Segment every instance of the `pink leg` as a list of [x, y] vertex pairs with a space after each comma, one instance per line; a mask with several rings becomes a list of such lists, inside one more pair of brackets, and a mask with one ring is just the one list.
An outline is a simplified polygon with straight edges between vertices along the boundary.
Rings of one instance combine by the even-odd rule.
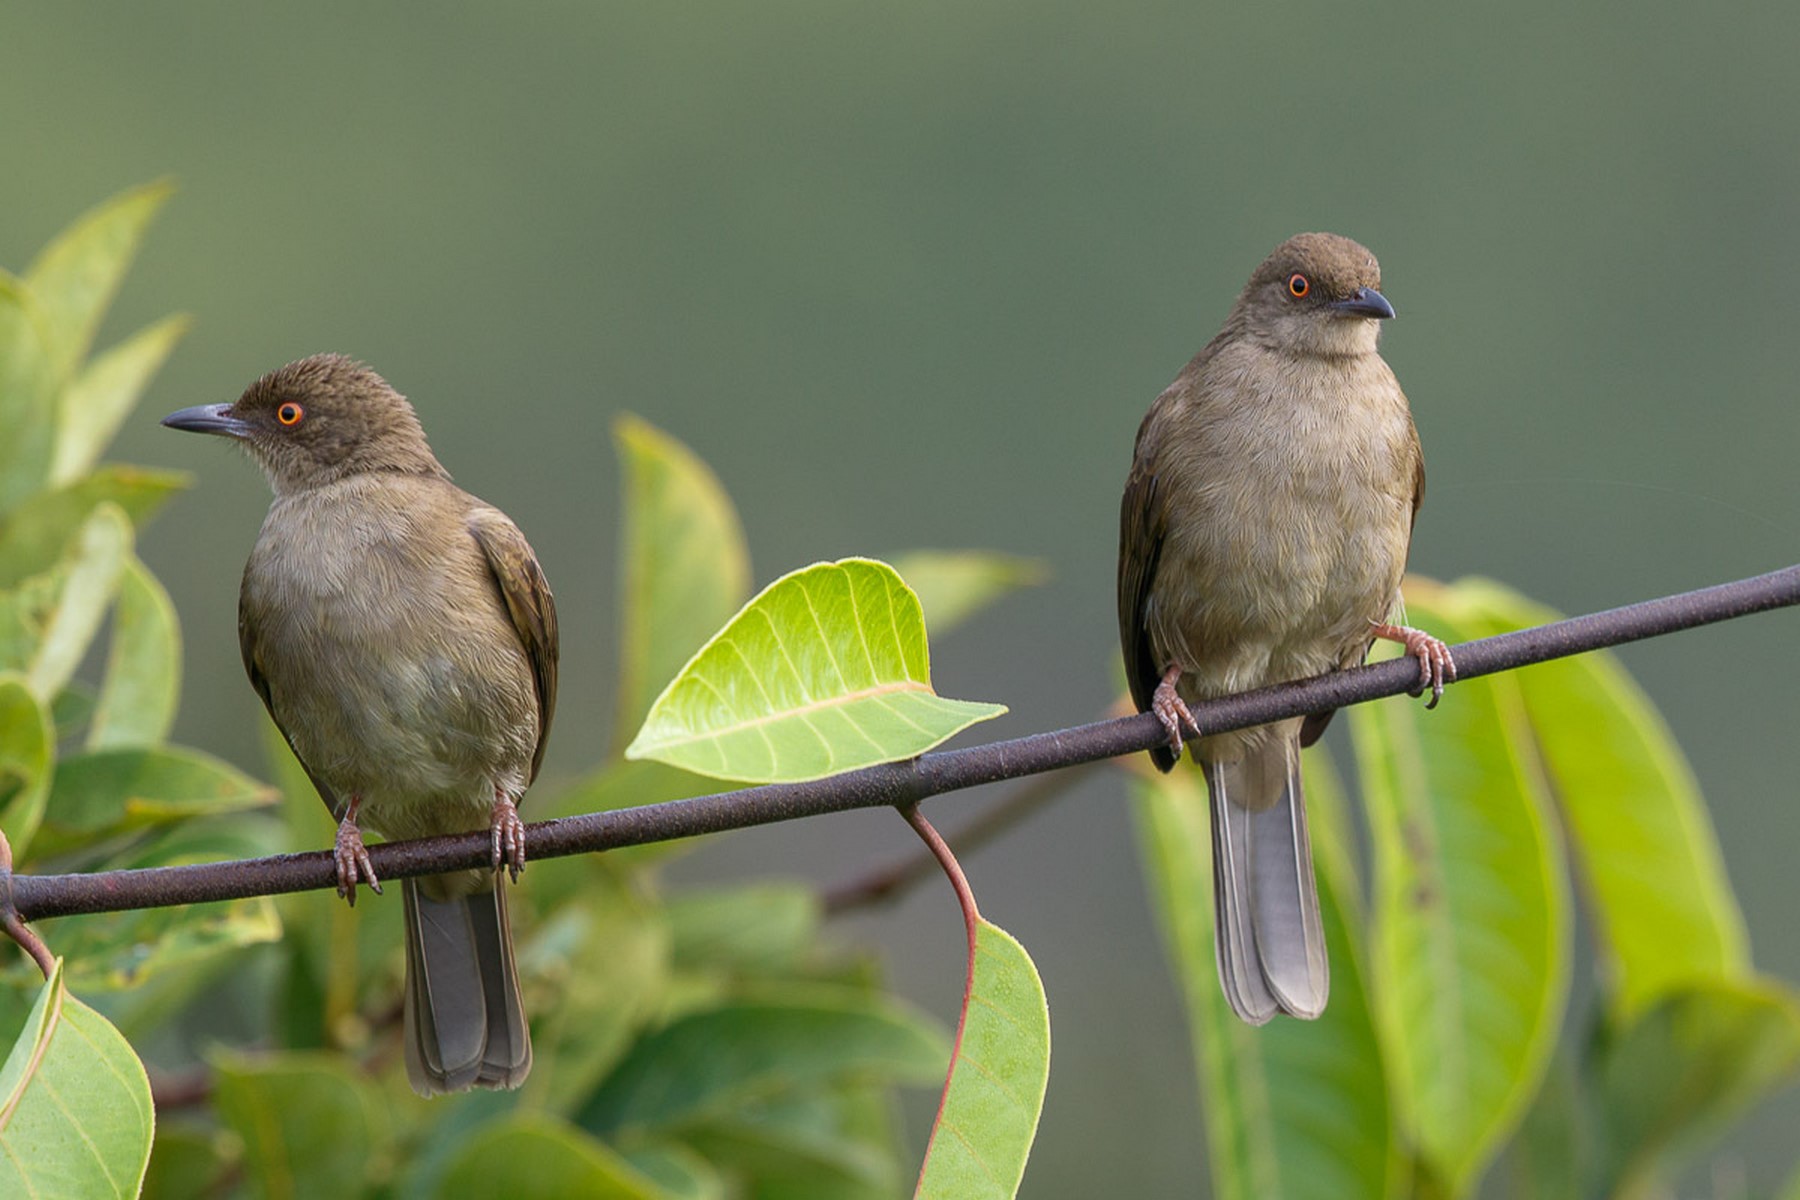
[[1152, 697], [1151, 710], [1159, 719], [1168, 733], [1170, 746], [1178, 759], [1183, 749], [1183, 729], [1189, 729], [1197, 737], [1201, 731], [1191, 712], [1176, 690], [1176, 684], [1182, 673], [1180, 665], [1171, 665], [1165, 672]]
[[526, 855], [525, 840], [525, 826], [518, 814], [514, 799], [501, 788], [496, 787], [491, 819], [492, 865], [497, 872], [504, 864], [515, 884], [525, 864]]
[[1418, 659], [1420, 667], [1419, 691], [1429, 688], [1433, 696], [1426, 707], [1434, 707], [1443, 694], [1446, 681], [1454, 681], [1456, 677], [1455, 665], [1448, 646], [1440, 640], [1418, 629], [1375, 621], [1371, 621], [1374, 637], [1403, 644], [1408, 655]]
[[350, 798], [344, 816], [337, 829], [334, 850], [338, 880], [338, 894], [354, 906], [358, 881], [366, 883], [373, 892], [381, 894], [382, 889], [362, 840], [357, 818], [362, 800], [359, 794]]

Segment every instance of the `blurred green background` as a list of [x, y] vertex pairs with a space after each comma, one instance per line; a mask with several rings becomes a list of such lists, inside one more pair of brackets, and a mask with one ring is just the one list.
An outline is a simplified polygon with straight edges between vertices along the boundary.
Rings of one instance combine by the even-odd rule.
[[[172, 173], [180, 185], [113, 311], [110, 337], [177, 309], [197, 320], [113, 456], [197, 471], [198, 487], [153, 525], [142, 546], [186, 623], [188, 684], [178, 738], [258, 770], [257, 720], [234, 639], [236, 577], [267, 503], [265, 484], [227, 448], [159, 430], [154, 415], [233, 396], [259, 373], [319, 349], [364, 357], [416, 401], [438, 453], [464, 486], [505, 508], [531, 535], [560, 599], [565, 641], [561, 707], [547, 771], [564, 778], [599, 760], [610, 725], [617, 484], [608, 423], [631, 409], [686, 441], [715, 466], [745, 517], [758, 584], [809, 560], [922, 546], [999, 548], [1045, 558], [1054, 577], [936, 647], [940, 691], [1012, 705], [996, 737], [1092, 719], [1113, 697], [1116, 503], [1142, 410], [1216, 327], [1248, 271], [1288, 233], [1322, 227], [1355, 236], [1377, 252], [1397, 311], [1384, 348], [1412, 399], [1432, 478], [1411, 561], [1424, 574], [1490, 574], [1566, 611], [1588, 611], [1790, 563], [1800, 512], [1793, 346], [1800, 317], [1800, 9], [1527, 5], [1475, 12], [1432, 6], [804, 2], [469, 6], [42, 5], [0, 0], [0, 262], [17, 269], [76, 213], [133, 183]], [[1120, 781], [1105, 776], [967, 863], [986, 912], [1031, 947], [1049, 987], [1056, 1042], [1050, 1093], [1026, 1196], [1188, 1195], [1200, 1188], [1202, 1142], [1183, 1022], [1143, 896]], [[1800, 979], [1795, 893], [1795, 616], [1782, 613], [1625, 650], [1695, 763], [1764, 969]], [[791, 873], [832, 883], [909, 846], [911, 833], [879, 811], [748, 833], [710, 844], [681, 867], [687, 878]], [[933, 888], [844, 931], [886, 947], [898, 990], [951, 1018], [960, 988], [960, 931], [947, 890]], [[1800, 1106], [1791, 1095], [1743, 1128], [1722, 1153], [1726, 1175], [1767, 1189], [1790, 1160]], [[930, 806], [945, 826], [972, 803], [960, 796]]]

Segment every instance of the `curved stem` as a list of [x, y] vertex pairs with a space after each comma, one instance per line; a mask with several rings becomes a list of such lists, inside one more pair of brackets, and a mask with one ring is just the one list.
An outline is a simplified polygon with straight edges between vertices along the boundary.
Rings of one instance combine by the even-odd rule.
[[[944, 840], [957, 852], [967, 853], [987, 844], [1055, 799], [1099, 767], [1101, 763], [1084, 763], [1064, 770], [1030, 778]], [[929, 876], [940, 860], [929, 850], [907, 857], [902, 857], [825, 892], [821, 904], [825, 915], [833, 916], [895, 900]]]
[[926, 1163], [931, 1162], [932, 1148], [939, 1131], [962, 1049], [975, 982], [980, 916], [974, 896], [966, 877], [949, 846], [919, 810], [917, 804], [907, 804], [898, 808], [902, 815], [919, 835], [952, 884], [963, 915], [967, 937], [967, 953], [964, 988], [957, 1026], [945, 1079], [924, 1157]]
[[32, 957], [46, 980], [51, 978], [55, 970], [55, 959], [42, 939], [27, 926], [14, 901], [11, 884], [13, 880], [12, 868], [13, 858], [9, 840], [0, 832], [0, 874], [5, 884], [5, 895], [0, 901], [0, 928]]

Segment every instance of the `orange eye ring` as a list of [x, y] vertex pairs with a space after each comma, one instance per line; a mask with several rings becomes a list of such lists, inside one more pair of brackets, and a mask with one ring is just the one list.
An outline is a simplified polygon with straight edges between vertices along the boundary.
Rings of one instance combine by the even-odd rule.
[[1303, 298], [1310, 292], [1310, 282], [1304, 274], [1297, 272], [1290, 275], [1287, 284], [1287, 289], [1294, 298]]
[[304, 418], [304, 408], [297, 403], [289, 402], [281, 405], [277, 410], [276, 417], [282, 425], [290, 427], [298, 424]]

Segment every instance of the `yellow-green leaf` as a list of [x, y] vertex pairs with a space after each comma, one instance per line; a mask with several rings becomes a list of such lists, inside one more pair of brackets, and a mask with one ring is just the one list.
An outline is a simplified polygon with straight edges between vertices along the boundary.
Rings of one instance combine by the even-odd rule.
[[96, 749], [155, 744], [165, 738], [176, 716], [180, 686], [181, 651], [176, 613], [166, 590], [135, 555], [126, 562], [115, 607], [107, 671], [89, 727], [87, 748]]
[[807, 780], [920, 754], [972, 724], [1002, 714], [1005, 706], [944, 699], [931, 689], [925, 628], [918, 600], [889, 565], [868, 559], [848, 559], [804, 568], [781, 578], [760, 593], [697, 653], [658, 698], [626, 754], [630, 758], [652, 758], [709, 776], [759, 782]]
[[[1510, 675], [1519, 688], [1581, 868], [1607, 971], [1608, 1001], [1617, 1019], [1629, 1020], [1668, 989], [1703, 978], [1747, 978], [1751, 969], [1743, 915], [1731, 890], [1716, 836], [1695, 778], [1661, 715], [1611, 652], [1603, 651], [1526, 667]], [[1560, 615], [1488, 580], [1462, 580], [1452, 588], [1457, 598], [1482, 620], [1482, 635], [1547, 623]]]
[[1317, 882], [1331, 971], [1331, 997], [1324, 1014], [1314, 1022], [1281, 1019], [1261, 1028], [1246, 1025], [1229, 1010], [1219, 983], [1214, 946], [1210, 817], [1203, 781], [1197, 771], [1181, 769], [1167, 776], [1142, 774], [1135, 786], [1141, 847], [1170, 960], [1186, 1003], [1202, 1089], [1214, 1195], [1221, 1200], [1256, 1200], [1277, 1195], [1295, 1200], [1378, 1200], [1399, 1194], [1400, 1162], [1380, 1044], [1364, 982], [1363, 952], [1341, 873], [1349, 857], [1337, 843], [1341, 818], [1331, 811], [1337, 794], [1317, 769], [1323, 760], [1308, 753], [1307, 802], [1315, 836]]
[[48, 708], [34, 694], [23, 677], [13, 673], [0, 674], [0, 829], [17, 861], [23, 861], [43, 817], [50, 792], [54, 765], [55, 734]]
[[176, 747], [123, 747], [68, 756], [58, 764], [46, 817], [39, 833], [47, 854], [69, 849], [99, 838], [197, 816], [230, 813], [271, 803], [276, 793], [221, 760], [198, 751]]
[[654, 698], [713, 632], [742, 604], [751, 587], [748, 551], [736, 511], [715, 474], [687, 446], [633, 415], [616, 419], [613, 433], [621, 462], [624, 511], [621, 572], [620, 665], [616, 744], [622, 745], [642, 721]]
[[92, 641], [111, 603], [131, 552], [134, 534], [129, 520], [118, 506], [107, 502], [95, 509], [78, 533], [73, 547], [60, 570], [53, 604], [44, 615], [40, 639], [27, 674], [30, 685], [47, 703], [69, 682]]
[[44, 310], [53, 371], [58, 381], [66, 381], [87, 352], [100, 323], [136, 253], [147, 224], [173, 192], [172, 183], [162, 181], [130, 189], [90, 210], [57, 236], [39, 254], [26, 273], [26, 280]]
[[148, 1078], [130, 1046], [111, 1024], [65, 989], [60, 960], [55, 974], [45, 983], [0, 1075], [0, 1195], [47, 1200], [87, 1200], [137, 1196], [149, 1158], [154, 1121]]
[[97, 462], [157, 371], [190, 325], [186, 316], [172, 316], [154, 323], [93, 359], [63, 391], [58, 406], [55, 447], [49, 477], [52, 486], [74, 482]]
[[39, 493], [0, 521], [0, 587], [10, 587], [56, 566], [79, 527], [102, 501], [116, 503], [140, 530], [169, 497], [188, 486], [190, 479], [185, 473], [111, 464], [102, 466], [68, 486]]
[[[1399, 1116], [1427, 1165], [1451, 1195], [1462, 1195], [1478, 1177], [1535, 1092], [1555, 1043], [1567, 989], [1572, 915], [1562, 849], [1522, 699], [1509, 675], [1499, 675], [1458, 683], [1435, 711], [1403, 697], [1353, 707], [1348, 713], [1371, 831], [1374, 879], [1371, 975]], [[1409, 586], [1408, 618], [1451, 642], [1467, 640], [1472, 617], [1441, 589]]]
[[47, 321], [26, 284], [11, 275], [0, 271], [0, 432], [0, 513], [6, 513], [44, 485], [49, 476], [54, 434], [55, 377], [48, 345]]
[[1004, 930], [984, 920], [978, 923], [973, 975], [947, 1088], [914, 1196], [934, 1200], [1009, 1200], [1017, 1193], [1034, 1139], [1048, 1079], [1051, 1030], [1042, 982], [1026, 950]]

